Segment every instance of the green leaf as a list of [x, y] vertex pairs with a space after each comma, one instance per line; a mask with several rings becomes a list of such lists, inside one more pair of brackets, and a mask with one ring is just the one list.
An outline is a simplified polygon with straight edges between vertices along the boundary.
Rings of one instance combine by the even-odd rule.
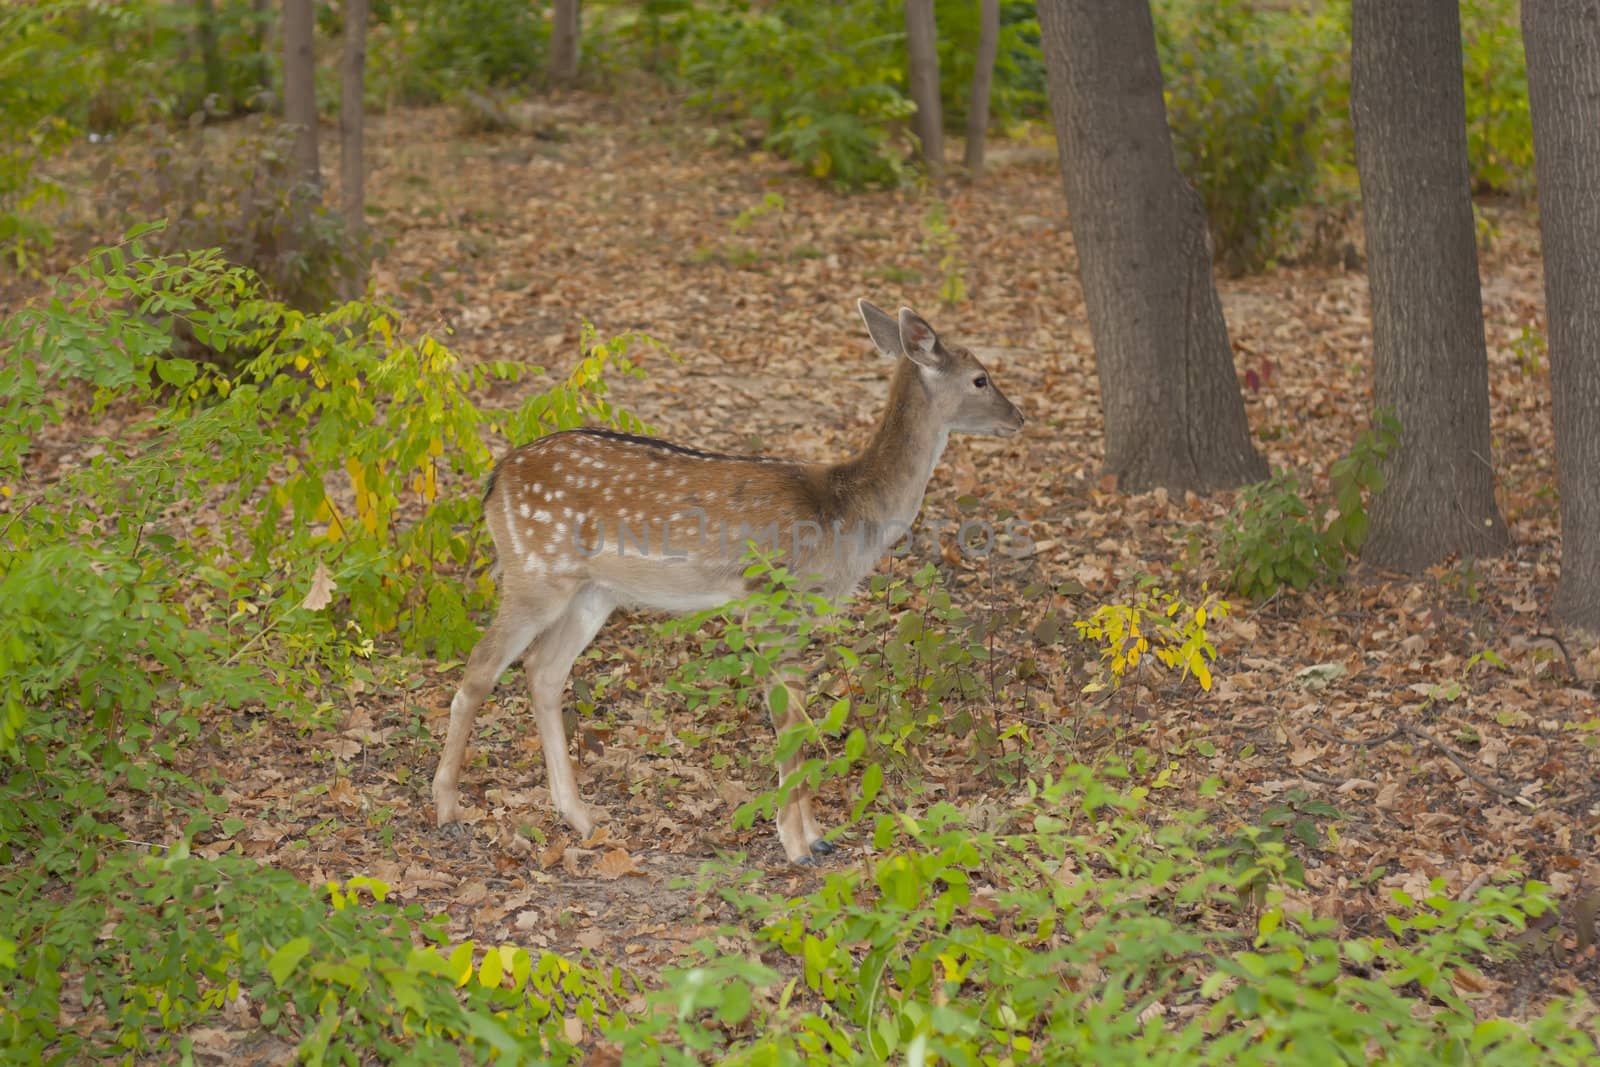
[[278, 986], [283, 987], [296, 968], [311, 950], [311, 942], [309, 937], [301, 936], [287, 942], [274, 952], [268, 963], [269, 973]]

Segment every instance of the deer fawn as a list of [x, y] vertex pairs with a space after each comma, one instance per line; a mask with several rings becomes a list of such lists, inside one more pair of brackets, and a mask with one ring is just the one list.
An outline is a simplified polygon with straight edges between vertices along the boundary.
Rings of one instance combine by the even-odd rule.
[[[941, 341], [927, 322], [907, 308], [895, 318], [862, 299], [858, 307], [876, 348], [896, 362], [886, 410], [866, 447], [842, 463], [818, 464], [716, 454], [608, 430], [586, 429], [550, 434], [505, 455], [489, 480], [483, 507], [500, 565], [501, 606], [471, 656], [452, 704], [448, 733], [432, 788], [439, 826], [459, 820], [458, 777], [477, 711], [511, 662], [521, 656], [528, 675], [553, 804], [571, 829], [588, 838], [596, 820], [575, 786], [560, 704], [572, 665], [618, 605], [684, 614], [721, 606], [752, 591], [744, 575], [746, 542], [758, 534], [782, 544], [787, 568], [835, 603], [849, 596], [889, 547], [908, 533], [920, 510], [925, 488], [952, 431], [1013, 436], [1025, 421], [970, 351]], [[809, 792], [795, 788], [777, 816], [778, 837], [790, 861], [801, 863], [833, 850], [812, 814]], [[772, 701], [778, 730], [797, 722], [802, 701]], [[801, 761], [797, 754], [780, 765], [780, 783], [793, 774]]]

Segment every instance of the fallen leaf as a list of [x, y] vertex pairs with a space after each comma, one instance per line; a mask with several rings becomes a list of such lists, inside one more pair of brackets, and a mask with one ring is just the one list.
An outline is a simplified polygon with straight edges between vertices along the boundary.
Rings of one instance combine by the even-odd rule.
[[323, 563], [319, 561], [315, 569], [309, 590], [301, 602], [301, 607], [310, 611], [320, 611], [330, 603], [336, 586], [331, 576]]
[[626, 875], [642, 875], [632, 856], [625, 849], [617, 848], [603, 853], [596, 867], [597, 872], [602, 878], [613, 880]]

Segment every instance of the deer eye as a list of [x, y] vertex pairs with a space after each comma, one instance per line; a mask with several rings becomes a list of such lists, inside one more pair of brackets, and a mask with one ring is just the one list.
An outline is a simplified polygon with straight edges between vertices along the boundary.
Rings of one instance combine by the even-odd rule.
[[987, 377], [984, 375], [978, 375], [973, 380], [973, 385], [979, 389], [983, 389], [987, 387]]

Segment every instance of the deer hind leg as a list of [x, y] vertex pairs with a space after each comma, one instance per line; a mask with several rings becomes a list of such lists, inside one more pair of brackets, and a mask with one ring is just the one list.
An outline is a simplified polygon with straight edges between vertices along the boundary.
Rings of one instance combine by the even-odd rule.
[[[824, 834], [813, 813], [811, 789], [808, 783], [798, 781], [781, 807], [776, 817], [778, 837], [788, 859], [797, 864], [811, 864], [814, 857], [834, 853], [835, 847], [824, 838]], [[780, 666], [778, 680], [768, 692], [768, 704], [775, 730], [780, 736], [803, 721], [803, 700], [805, 672], [796, 666]], [[797, 750], [779, 762], [780, 790], [800, 768], [802, 760]], [[781, 687], [785, 697], [774, 700], [773, 693]]]
[[461, 684], [452, 700], [449, 727], [432, 786], [437, 826], [444, 827], [457, 822], [461, 815], [458, 788], [460, 771], [478, 711], [502, 674], [546, 628], [564, 613], [571, 598], [570, 590], [551, 590], [549, 596], [534, 600], [526, 596], [504, 600], [495, 618], [470, 655]]
[[606, 593], [592, 585], [586, 585], [571, 599], [562, 615], [534, 641], [524, 660], [545, 759], [551, 802], [568, 826], [585, 839], [593, 833], [595, 817], [579, 794], [568, 751], [568, 740], [561, 713], [562, 696], [575, 660], [592, 641], [616, 605]]

